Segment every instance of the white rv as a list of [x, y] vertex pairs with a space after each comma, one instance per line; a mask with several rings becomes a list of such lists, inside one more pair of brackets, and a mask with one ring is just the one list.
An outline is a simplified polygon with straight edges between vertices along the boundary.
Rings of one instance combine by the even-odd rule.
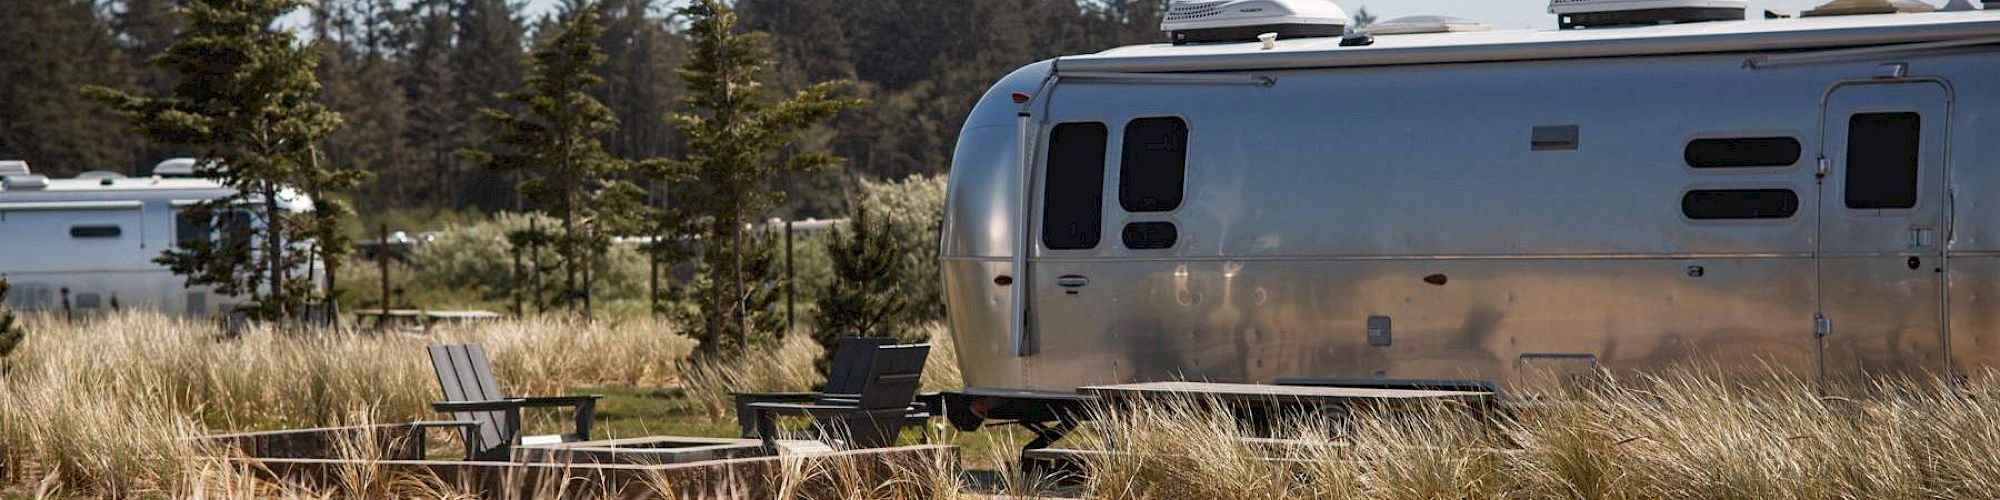
[[[26, 311], [68, 310], [75, 314], [90, 314], [118, 308], [143, 308], [203, 317], [227, 309], [237, 301], [203, 288], [185, 287], [185, 280], [154, 260], [177, 242], [215, 236], [212, 228], [180, 216], [182, 207], [228, 196], [233, 192], [212, 180], [195, 176], [193, 160], [179, 159], [161, 162], [148, 177], [131, 177], [109, 172], [87, 172], [74, 178], [54, 179], [34, 174], [26, 163], [17, 161], [0, 162], [0, 277], [14, 285], [7, 306]], [[281, 197], [281, 208], [296, 211], [312, 210], [310, 201], [300, 196]]]

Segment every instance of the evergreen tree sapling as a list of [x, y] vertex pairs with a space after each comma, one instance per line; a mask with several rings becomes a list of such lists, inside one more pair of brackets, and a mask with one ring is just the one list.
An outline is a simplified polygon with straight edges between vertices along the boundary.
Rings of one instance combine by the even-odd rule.
[[26, 332], [18, 323], [13, 311], [4, 306], [10, 290], [10, 284], [4, 280], [0, 280], [0, 373], [4, 373], [8, 368], [7, 360], [23, 343], [26, 337]]
[[771, 186], [773, 177], [781, 173], [814, 171], [835, 167], [845, 160], [824, 151], [798, 152], [800, 140], [811, 128], [863, 102], [836, 96], [850, 86], [846, 81], [820, 82], [784, 98], [771, 98], [760, 80], [773, 61], [763, 33], [738, 33], [736, 12], [722, 0], [697, 0], [677, 12], [688, 21], [689, 56], [679, 75], [687, 87], [680, 99], [685, 111], [668, 116], [685, 136], [684, 158], [655, 168], [654, 176], [691, 179], [675, 186], [676, 208], [661, 215], [663, 220], [695, 232], [701, 242], [703, 279], [713, 284], [693, 295], [703, 316], [690, 327], [702, 354], [722, 353], [726, 345], [746, 346], [753, 337], [772, 335], [775, 330], [752, 329], [754, 288], [764, 287], [773, 275], [755, 273], [746, 225], [782, 200], [784, 194]]
[[817, 365], [823, 372], [829, 368], [830, 359], [841, 337], [892, 337], [907, 340], [913, 331], [912, 324], [904, 320], [914, 305], [904, 287], [907, 280], [917, 277], [905, 276], [903, 260], [911, 249], [898, 238], [890, 224], [871, 220], [865, 208], [858, 211], [845, 232], [836, 227], [826, 243], [833, 270], [833, 281], [816, 301], [818, 309], [812, 336], [825, 350]]
[[492, 151], [468, 151], [464, 154], [493, 171], [519, 172], [528, 176], [518, 187], [520, 193], [538, 209], [559, 221], [561, 227], [551, 238], [558, 259], [559, 289], [552, 299], [588, 319], [591, 313], [589, 275], [598, 257], [608, 249], [611, 235], [631, 232], [640, 222], [639, 189], [620, 178], [632, 164], [608, 153], [597, 138], [614, 131], [618, 124], [611, 111], [589, 93], [603, 81], [595, 72], [606, 59], [595, 43], [602, 31], [597, 8], [586, 4], [569, 12], [558, 33], [539, 44], [530, 55], [531, 70], [522, 89], [502, 95], [504, 99], [520, 106], [520, 113], [485, 107], [482, 111], [493, 130]]
[[[202, 172], [233, 190], [231, 195], [186, 207], [184, 218], [232, 233], [216, 241], [197, 239], [166, 250], [158, 260], [193, 286], [213, 286], [217, 292], [246, 298], [259, 318], [283, 318], [325, 297], [309, 277], [309, 266], [325, 264], [310, 273], [332, 275], [351, 247], [339, 224], [350, 212], [336, 195], [361, 183], [361, 171], [326, 164], [319, 149], [320, 141], [341, 124], [341, 117], [316, 101], [321, 87], [314, 74], [319, 52], [279, 25], [277, 20], [305, 4], [299, 0], [189, 0], [181, 5], [186, 23], [166, 52], [152, 59], [154, 64], [178, 78], [171, 91], [157, 96], [135, 95], [105, 87], [86, 87], [85, 93], [124, 114], [145, 136], [158, 143], [189, 147], [203, 163], [221, 167]], [[302, 210], [308, 197], [312, 210]]]

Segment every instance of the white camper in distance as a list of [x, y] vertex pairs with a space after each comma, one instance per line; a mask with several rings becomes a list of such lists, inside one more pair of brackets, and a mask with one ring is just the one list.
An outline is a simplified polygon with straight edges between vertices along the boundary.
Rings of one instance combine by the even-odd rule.
[[[54, 179], [32, 173], [25, 161], [0, 161], [0, 277], [14, 285], [6, 305], [20, 311], [61, 310], [66, 304], [73, 314], [87, 314], [121, 308], [142, 308], [199, 317], [226, 311], [238, 301], [203, 287], [186, 287], [185, 280], [154, 260], [167, 248], [190, 238], [215, 237], [213, 229], [180, 216], [183, 207], [228, 196], [232, 191], [213, 180], [195, 176], [195, 161], [179, 158], [159, 163], [151, 177], [130, 177], [110, 172], [86, 172], [74, 178]], [[301, 195], [281, 196], [281, 208], [291, 211], [310, 211], [313, 203]]]

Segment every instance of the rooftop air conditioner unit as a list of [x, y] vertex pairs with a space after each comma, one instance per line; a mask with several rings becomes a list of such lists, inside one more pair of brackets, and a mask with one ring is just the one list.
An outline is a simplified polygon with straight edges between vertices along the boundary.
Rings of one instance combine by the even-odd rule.
[[1595, 28], [1625, 26], [1638, 26], [1733, 20], [1743, 20], [1748, 7], [1748, 0], [1550, 0], [1550, 12], [1558, 15], [1560, 29]]
[[29, 166], [25, 161], [13, 160], [0, 161], [0, 176], [15, 175], [27, 175], [32, 173], [29, 168]]
[[1257, 41], [1260, 34], [1273, 33], [1280, 39], [1312, 37], [1338, 37], [1343, 35], [1349, 19], [1344, 10], [1330, 0], [1173, 0], [1163, 18], [1161, 28], [1175, 45], [1208, 42], [1238, 42]]

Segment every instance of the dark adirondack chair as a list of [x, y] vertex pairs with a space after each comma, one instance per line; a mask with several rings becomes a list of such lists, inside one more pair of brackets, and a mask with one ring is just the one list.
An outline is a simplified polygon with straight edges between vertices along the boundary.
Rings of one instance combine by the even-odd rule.
[[911, 404], [918, 388], [930, 344], [880, 346], [876, 348], [863, 377], [859, 393], [852, 396], [824, 393], [812, 403], [788, 403], [766, 402], [748, 404], [748, 419], [755, 422], [758, 436], [763, 440], [766, 449], [775, 452], [776, 419], [780, 416], [797, 416], [811, 418], [822, 433], [821, 440], [834, 447], [848, 449], [883, 447], [892, 445], [901, 430], [912, 423], [911, 416], [928, 417]]
[[[435, 411], [452, 413], [455, 421], [477, 423], [462, 430], [468, 450], [468, 461], [509, 461], [513, 447], [522, 444], [544, 444], [588, 440], [599, 395], [586, 395], [510, 398], [502, 393], [494, 378], [486, 352], [479, 345], [436, 345], [428, 349], [443, 392], [443, 400], [431, 404]], [[575, 426], [572, 434], [522, 437], [522, 408], [570, 407], [574, 409]]]
[[810, 403], [818, 400], [824, 395], [849, 399], [857, 397], [865, 383], [866, 372], [877, 348], [893, 344], [894, 339], [871, 337], [844, 337], [837, 343], [827, 380], [821, 391], [793, 392], [732, 393], [738, 417], [741, 437], [748, 438], [758, 437], [755, 420], [750, 417], [749, 405], [756, 403]]

